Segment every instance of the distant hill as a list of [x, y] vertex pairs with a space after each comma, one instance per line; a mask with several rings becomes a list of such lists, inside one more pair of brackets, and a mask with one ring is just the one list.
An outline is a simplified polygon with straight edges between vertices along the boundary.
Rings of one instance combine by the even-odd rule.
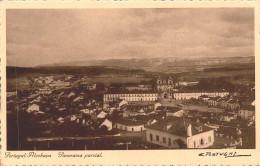
[[76, 74], [81, 74], [85, 75], [96, 76], [104, 74], [119, 74], [117, 75], [124, 74], [132, 75], [137, 74], [145, 74], [145, 71], [141, 69], [130, 69], [115, 67], [95, 66], [49, 66], [41, 67], [29, 68], [23, 67], [7, 66], [7, 70], [6, 68], [8, 78], [15, 78], [25, 74], [30, 74], [34, 73], [34, 74], [38, 73], [43, 74], [71, 74], [75, 75]]
[[167, 72], [168, 68], [190, 68], [192, 67], [197, 68], [200, 66], [205, 66], [224, 65], [228, 65], [244, 63], [254, 63], [255, 61], [254, 57], [252, 56], [250, 57], [232, 57], [220, 58], [216, 57], [212, 58], [196, 58], [192, 59], [178, 58], [170, 58], [172, 57], [164, 58], [151, 58], [135, 59], [137, 58], [129, 59], [119, 59], [97, 60], [75, 61], [70, 62], [58, 63], [43, 65], [44, 66], [99, 66], [120, 67], [135, 69], [144, 69], [148, 71], [156, 71]]

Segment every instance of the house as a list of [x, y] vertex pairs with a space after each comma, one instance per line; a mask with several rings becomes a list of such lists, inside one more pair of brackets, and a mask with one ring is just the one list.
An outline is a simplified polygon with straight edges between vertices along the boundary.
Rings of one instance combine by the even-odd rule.
[[107, 113], [103, 111], [101, 111], [97, 113], [96, 117], [99, 118], [105, 118], [107, 115]]
[[60, 123], [64, 123], [64, 118], [60, 117], [56, 120]]
[[236, 119], [237, 115], [236, 114], [228, 113], [230, 112], [225, 112], [221, 114], [220, 117], [220, 121], [230, 122], [232, 120]]
[[210, 106], [217, 107], [218, 106], [220, 101], [221, 101], [221, 97], [217, 96], [218, 97], [211, 97], [208, 101], [208, 105]]
[[108, 93], [104, 94], [103, 99], [104, 103], [110, 102], [113, 101], [117, 101], [121, 99], [132, 102], [145, 101], [154, 101], [158, 100], [158, 93], [153, 91], [121, 91], [121, 92], [117, 90], [116, 92], [106, 92]]
[[208, 97], [210, 96], [204, 95], [200, 96], [197, 98], [203, 101], [207, 101], [211, 98]]
[[189, 82], [185, 81], [181, 81], [180, 80], [179, 85], [184, 86], [193, 86], [198, 84], [198, 82]]
[[206, 126], [203, 124], [198, 122], [194, 122], [184, 118], [172, 117], [168, 117], [161, 120], [160, 120], [153, 124], [146, 127], [146, 138], [147, 142], [148, 142], [162, 146], [168, 148], [207, 148], [213, 145], [214, 141], [214, 129]]
[[184, 110], [181, 109], [177, 107], [169, 107], [169, 108], [166, 113], [166, 117], [169, 116], [181, 117], [185, 114]]
[[154, 103], [154, 110], [155, 110], [160, 106], [162, 106], [162, 104], [157, 102], [158, 103]]
[[42, 114], [44, 114], [44, 112], [40, 111], [40, 106], [37, 104], [34, 104], [30, 105], [26, 111], [28, 113]]
[[210, 97], [215, 97], [219, 96], [220, 97], [224, 97], [228, 95], [230, 93], [228, 92], [177, 92], [173, 94], [173, 98], [176, 100], [187, 100], [193, 98], [197, 99], [201, 96], [206, 95]]
[[96, 84], [90, 83], [87, 84], [87, 89], [90, 90], [95, 90], [96, 88]]
[[81, 113], [89, 115], [94, 113], [94, 111], [89, 109], [81, 109], [80, 111]]
[[255, 106], [250, 105], [246, 105], [242, 107], [238, 112], [238, 116], [242, 117], [244, 119], [251, 121], [253, 121], [255, 117]]
[[75, 94], [76, 93], [72, 92], [68, 95], [68, 99], [69, 98], [75, 95]]
[[235, 100], [231, 99], [222, 99], [224, 100], [220, 100], [219, 104], [220, 108], [225, 109], [232, 110], [236, 110], [240, 108], [240, 104]]
[[162, 116], [160, 115], [153, 114], [149, 115], [138, 115], [133, 117], [129, 117], [128, 119], [136, 122], [142, 122], [140, 123], [144, 124], [145, 127], [152, 124], [156, 123], [158, 120], [162, 118]]
[[85, 98], [83, 96], [79, 96], [77, 97], [73, 100], [73, 102], [80, 101]]
[[112, 130], [113, 126], [112, 125], [112, 121], [109, 120], [109, 119], [103, 118], [105, 119], [99, 119], [98, 122], [98, 127], [101, 128], [103, 127], [101, 126], [106, 126], [108, 130], [108, 131]]
[[17, 95], [17, 91], [12, 91], [14, 92], [8, 92], [6, 93], [6, 97], [10, 97], [15, 96]]
[[119, 109], [120, 109], [124, 106], [128, 105], [128, 102], [125, 100], [121, 100], [118, 105]]
[[114, 128], [121, 130], [123, 130], [131, 132], [143, 131], [145, 130], [144, 123], [138, 121], [130, 120], [126, 118], [122, 118], [118, 120], [115, 123]]

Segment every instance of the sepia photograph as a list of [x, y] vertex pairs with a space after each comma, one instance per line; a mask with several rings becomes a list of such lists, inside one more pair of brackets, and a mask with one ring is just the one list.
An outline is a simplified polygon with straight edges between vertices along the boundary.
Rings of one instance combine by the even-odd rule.
[[6, 9], [6, 132], [7, 150], [11, 151], [92, 150], [151, 150], [210, 149], [256, 149], [255, 108], [255, 41], [254, 8], [238, 8], [106, 8], [72, 9]]

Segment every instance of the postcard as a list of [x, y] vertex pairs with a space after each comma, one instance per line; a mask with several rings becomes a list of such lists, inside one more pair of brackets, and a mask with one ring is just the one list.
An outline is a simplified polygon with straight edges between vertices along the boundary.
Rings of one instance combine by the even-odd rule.
[[260, 116], [256, 109], [258, 104], [259, 69], [260, 5], [259, 1], [247, 0], [217, 0], [207, 1], [195, 0], [149, 1], [142, 0], [112, 1], [108, 0], [86, 1], [62, 0], [8, 1], [2, 0], [0, 4], [1, 98], [1, 165], [137, 165], [260, 165], [259, 128], [258, 120]]

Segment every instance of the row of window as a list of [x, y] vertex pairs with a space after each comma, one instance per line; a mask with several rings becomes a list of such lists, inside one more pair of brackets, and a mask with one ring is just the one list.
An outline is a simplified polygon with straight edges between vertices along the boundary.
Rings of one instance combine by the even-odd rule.
[[174, 82], [170, 80], [166, 81], [167, 80], [162, 81], [158, 80], [157, 83], [157, 84], [166, 83], [168, 82], [168, 84], [172, 84]]
[[[205, 142], [203, 138], [201, 138], [199, 143], [202, 147], [205, 143]], [[168, 146], [171, 146], [172, 144], [171, 138], [168, 138]], [[162, 137], [162, 141], [165, 145], [167, 142], [166, 141], [166, 137]], [[159, 142], [160, 140], [160, 139], [159, 135], [156, 135], [156, 141]], [[153, 134], [150, 134], [150, 140], [152, 143], [153, 139]], [[209, 144], [212, 140], [211, 136], [209, 136], [208, 138], [208, 142]], [[195, 140], [194, 143], [194, 147], [197, 147], [196, 142]], [[173, 144], [175, 144], [175, 142], [173, 139]]]
[[[130, 131], [126, 129], [128, 128], [126, 127], [125, 126], [123, 130], [123, 126], [120, 126], [120, 127], [121, 130]], [[134, 128], [131, 128], [131, 131], [135, 131]], [[143, 131], [143, 128], [141, 126], [140, 130]], [[118, 128], [118, 125], [116, 125], [116, 128]]]
[[[124, 100], [129, 101], [153, 101], [157, 100], [157, 97], [144, 98], [138, 97], [140, 98], [124, 98]], [[104, 98], [105, 101], [113, 100], [116, 98]], [[117, 99], [119, 99], [118, 97]]]
[[[172, 142], [171, 138], [168, 138], [168, 146], [172, 146], [170, 145], [175, 144], [175, 143], [174, 139]], [[155, 137], [157, 142], [161, 141], [160, 140], [160, 139], [159, 135], [156, 135]], [[167, 142], [166, 141], [166, 137], [162, 137], [162, 141], [165, 145]], [[153, 134], [150, 133], [150, 140], [152, 143], [153, 139]]]
[[159, 94], [107, 94], [103, 96], [105, 97], [109, 97], [107, 98], [112, 97], [137, 97], [148, 96], [146, 97], [152, 96], [156, 96]]
[[225, 92], [223, 93], [176, 93], [173, 95], [178, 96], [194, 96], [209, 95], [215, 95], [216, 96], [217, 95], [222, 96], [220, 95], [225, 95], [229, 94]]

